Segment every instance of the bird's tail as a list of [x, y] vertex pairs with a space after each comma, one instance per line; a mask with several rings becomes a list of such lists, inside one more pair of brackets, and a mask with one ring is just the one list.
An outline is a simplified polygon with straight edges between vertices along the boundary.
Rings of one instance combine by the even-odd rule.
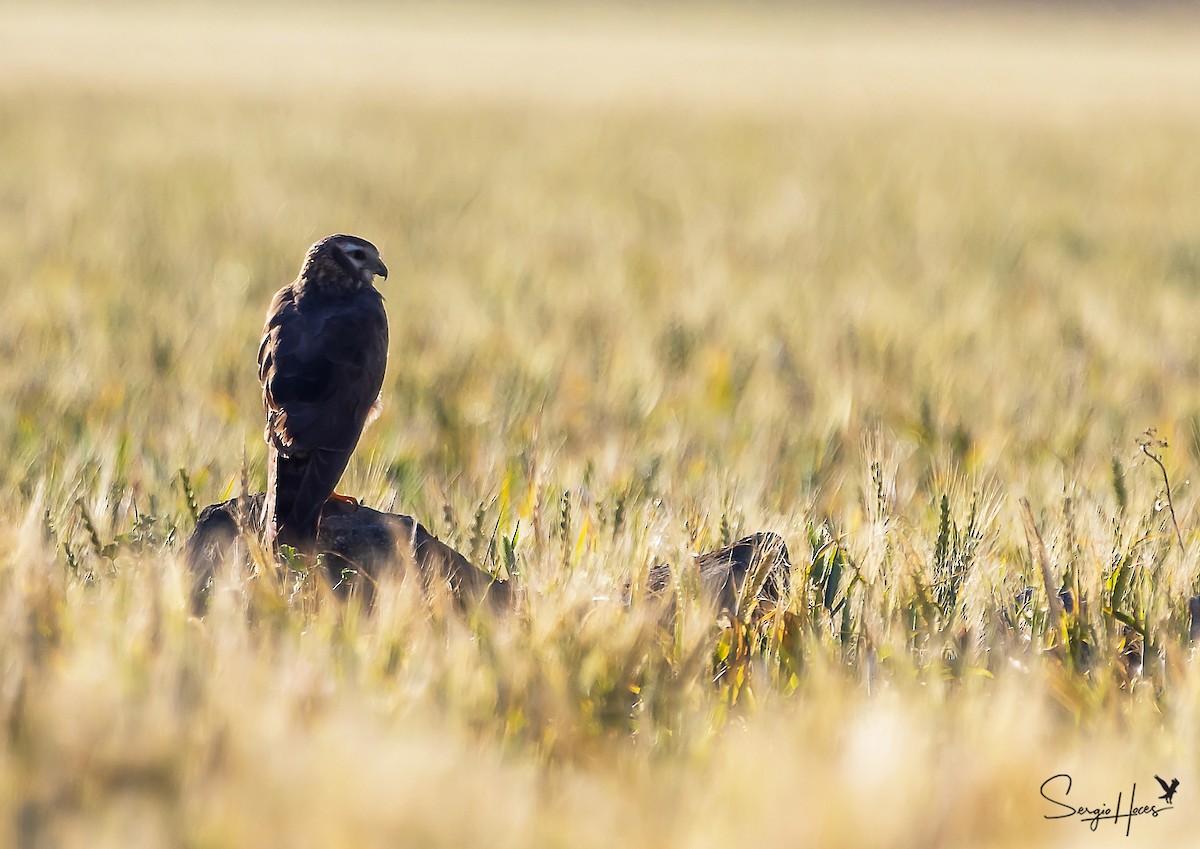
[[266, 542], [270, 550], [275, 550], [280, 545], [290, 545], [302, 551], [310, 549], [316, 541], [321, 510], [332, 493], [347, 464], [351, 452], [316, 450], [287, 457], [273, 451], [269, 462], [264, 521]]

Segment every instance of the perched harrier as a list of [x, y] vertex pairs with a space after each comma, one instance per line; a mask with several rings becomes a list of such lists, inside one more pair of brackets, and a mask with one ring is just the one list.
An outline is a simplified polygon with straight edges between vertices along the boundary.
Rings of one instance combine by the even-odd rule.
[[376, 275], [386, 278], [388, 273], [376, 247], [362, 238], [338, 234], [324, 238], [310, 247], [297, 280], [277, 291], [268, 310], [258, 360], [266, 417], [265, 437], [268, 447], [268, 482], [264, 521], [268, 546], [273, 550], [279, 543], [306, 549], [315, 539], [321, 509], [335, 489], [364, 428], [377, 409], [387, 356], [388, 330], [382, 295], [372, 286]]

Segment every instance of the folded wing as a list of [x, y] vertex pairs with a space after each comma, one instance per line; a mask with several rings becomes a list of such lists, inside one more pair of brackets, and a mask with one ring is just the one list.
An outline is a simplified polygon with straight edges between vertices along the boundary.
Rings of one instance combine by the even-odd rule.
[[270, 455], [267, 519], [275, 518], [275, 530], [301, 538], [314, 536], [320, 511], [342, 475], [380, 391], [386, 365], [388, 333], [381, 295], [370, 287], [350, 298], [324, 299], [310, 295], [299, 298], [290, 286], [276, 294], [269, 312], [258, 359], [266, 417], [265, 435]]

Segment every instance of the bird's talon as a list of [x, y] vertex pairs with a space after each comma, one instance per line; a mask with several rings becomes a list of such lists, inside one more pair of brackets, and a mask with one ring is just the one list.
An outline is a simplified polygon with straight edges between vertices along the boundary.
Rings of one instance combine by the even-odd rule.
[[354, 497], [333, 492], [330, 496], [329, 500], [349, 505], [355, 508], [361, 507], [359, 500]]

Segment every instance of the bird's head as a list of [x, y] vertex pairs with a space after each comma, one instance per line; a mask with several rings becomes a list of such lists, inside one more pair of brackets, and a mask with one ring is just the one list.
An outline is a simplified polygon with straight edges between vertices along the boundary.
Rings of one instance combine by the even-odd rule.
[[322, 288], [355, 290], [372, 284], [376, 275], [387, 278], [388, 270], [381, 257], [378, 249], [369, 241], [352, 235], [336, 234], [320, 240], [312, 245], [307, 253], [301, 273], [301, 278]]

